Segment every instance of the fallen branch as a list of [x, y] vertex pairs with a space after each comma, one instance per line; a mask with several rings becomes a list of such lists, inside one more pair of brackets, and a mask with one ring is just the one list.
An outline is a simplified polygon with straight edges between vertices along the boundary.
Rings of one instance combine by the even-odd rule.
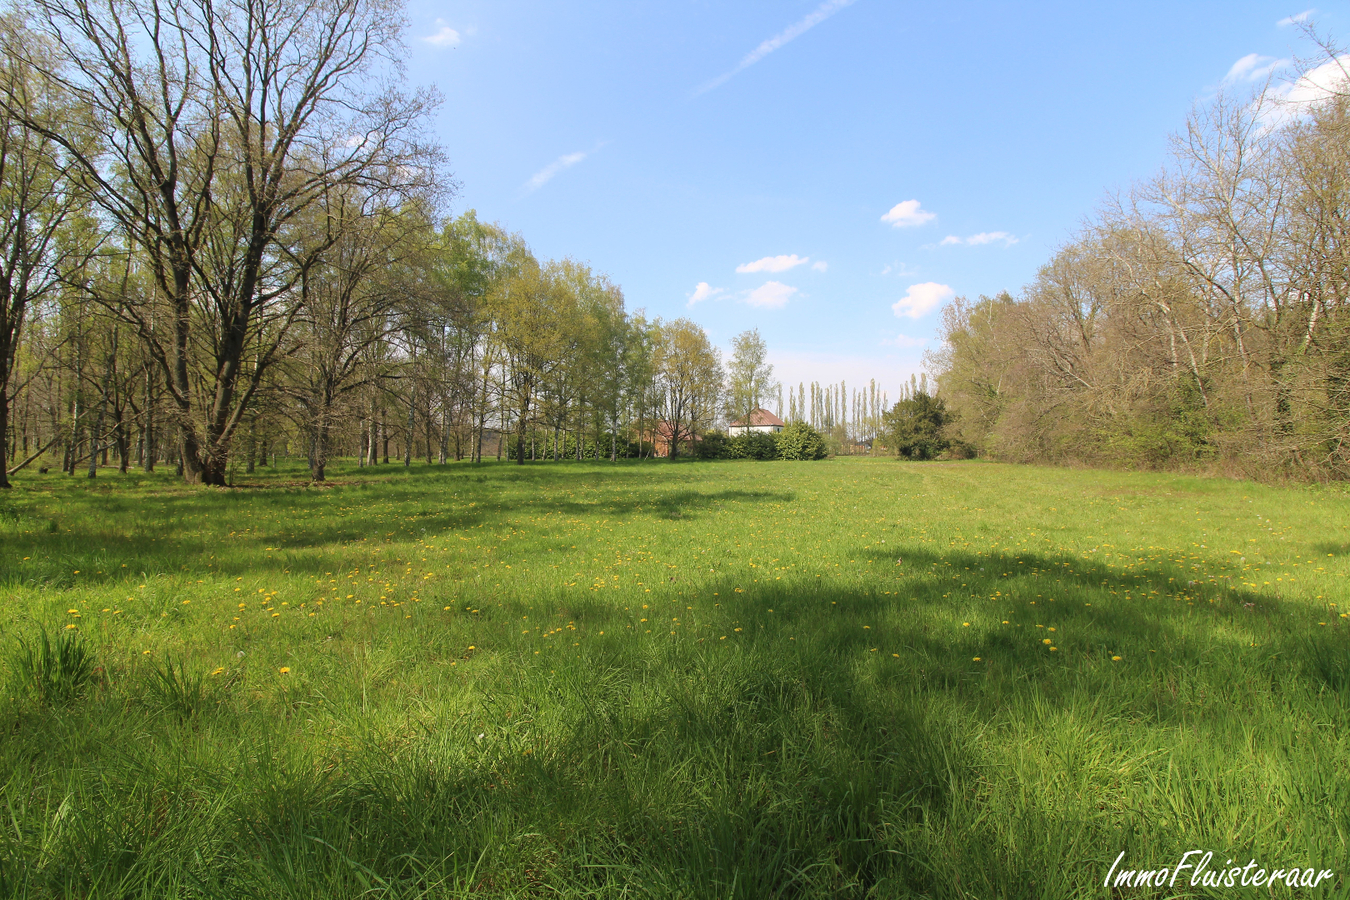
[[5, 471], [7, 477], [20, 471], [26, 467], [41, 456], [59, 440], [59, 437], [53, 439], [26, 459]]

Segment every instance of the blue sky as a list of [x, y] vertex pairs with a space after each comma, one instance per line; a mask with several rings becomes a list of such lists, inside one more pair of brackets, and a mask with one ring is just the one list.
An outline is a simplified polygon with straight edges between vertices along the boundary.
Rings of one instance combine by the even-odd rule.
[[[847, 380], [851, 389], [875, 376], [891, 393], [920, 366], [946, 297], [1019, 290], [1108, 194], [1154, 172], [1164, 162], [1169, 134], [1181, 126], [1189, 109], [1226, 85], [1239, 90], [1309, 48], [1288, 20], [1310, 9], [1276, 2], [908, 3], [891, 0], [690, 0], [548, 3], [414, 0], [408, 8], [408, 77], [413, 84], [437, 86], [445, 98], [434, 125], [461, 189], [452, 206], [522, 233], [538, 256], [584, 259], [623, 286], [628, 307], [666, 318], [690, 316], [724, 349], [734, 334], [758, 326], [783, 382]], [[1350, 8], [1327, 2], [1310, 13], [1319, 25], [1344, 39]]]

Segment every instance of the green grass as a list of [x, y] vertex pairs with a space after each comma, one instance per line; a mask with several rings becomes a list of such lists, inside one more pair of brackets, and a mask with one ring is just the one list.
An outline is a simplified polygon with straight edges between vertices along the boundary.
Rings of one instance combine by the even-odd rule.
[[[934, 897], [1255, 896], [1253, 888], [1118, 888], [1101, 886], [1120, 851], [1127, 869], [1169, 868], [1191, 848], [1269, 868], [1334, 869], [1318, 889], [1275, 888], [1274, 896], [1350, 897], [1350, 498], [1340, 487], [1290, 489], [1177, 476], [999, 466], [834, 459], [823, 463], [540, 464], [359, 469], [335, 465], [330, 487], [305, 488], [298, 467], [228, 490], [186, 489], [168, 476], [28, 477], [0, 499], [0, 895], [20, 897]], [[25, 673], [43, 634], [81, 635], [95, 668], [63, 702], [44, 702]]]

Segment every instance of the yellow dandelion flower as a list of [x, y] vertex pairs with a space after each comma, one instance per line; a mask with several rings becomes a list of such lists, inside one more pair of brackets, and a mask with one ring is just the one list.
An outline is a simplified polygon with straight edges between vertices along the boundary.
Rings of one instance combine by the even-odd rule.
[[981, 657], [972, 657], [973, 661], [977, 662], [981, 662]]
[[1051, 639], [1042, 639], [1042, 643], [1048, 645], [1052, 643]]
[[1113, 661], [1121, 661], [1122, 657], [1117, 655], [1111, 657], [1112, 662]]
[[283, 666], [279, 668], [279, 673], [284, 675], [290, 673], [290, 667]]

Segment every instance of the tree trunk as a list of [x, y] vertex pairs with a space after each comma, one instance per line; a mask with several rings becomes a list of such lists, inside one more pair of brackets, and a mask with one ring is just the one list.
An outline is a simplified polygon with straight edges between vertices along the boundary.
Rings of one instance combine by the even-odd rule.
[[[0, 396], [0, 436], [8, 432], [10, 412], [6, 393]], [[6, 489], [12, 486], [8, 478], [5, 465], [0, 465], [0, 489]]]

